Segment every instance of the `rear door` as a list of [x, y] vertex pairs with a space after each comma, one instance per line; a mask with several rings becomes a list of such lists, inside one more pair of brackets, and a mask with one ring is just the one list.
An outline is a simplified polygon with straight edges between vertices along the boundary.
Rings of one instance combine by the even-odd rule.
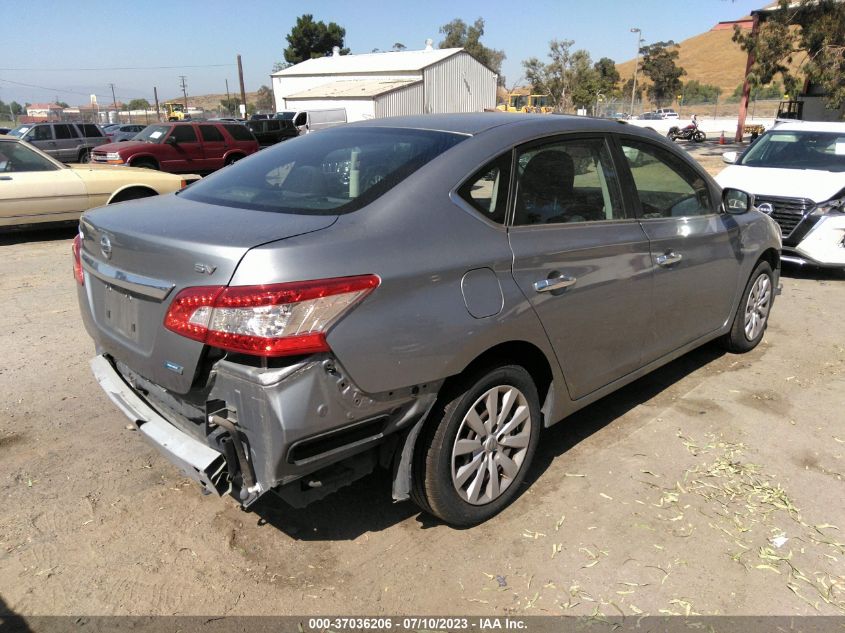
[[[163, 171], [182, 172], [201, 171], [205, 169], [206, 162], [202, 144], [198, 138], [194, 124], [177, 124], [172, 126], [170, 133], [164, 144], [166, 148], [161, 164]], [[167, 139], [172, 139], [176, 142], [172, 145], [167, 143]]]
[[641, 351], [651, 314], [652, 275], [648, 239], [621, 195], [616, 165], [607, 139], [602, 136], [575, 137], [567, 136], [519, 148], [516, 169], [516, 189], [509, 238], [514, 257], [513, 276], [540, 318], [560, 362], [572, 399], [582, 398], [641, 366]]
[[731, 215], [720, 213], [718, 192], [711, 189], [705, 176], [671, 151], [646, 140], [622, 137], [620, 141], [626, 167], [622, 177], [632, 184], [637, 193], [638, 214], [643, 228], [650, 241], [651, 255], [650, 266], [654, 274], [654, 313], [643, 361], [648, 362], [662, 356], [720, 328], [729, 318], [743, 255], [738, 224]]
[[78, 156], [77, 151], [80, 141], [78, 133], [75, 126], [71, 124], [55, 123], [53, 128], [55, 139], [56, 158], [65, 162], [76, 162]]
[[228, 148], [228, 144], [223, 134], [217, 126], [210, 124], [200, 124], [198, 126], [203, 145], [204, 158], [203, 163], [205, 169], [218, 169], [223, 166], [224, 157]]

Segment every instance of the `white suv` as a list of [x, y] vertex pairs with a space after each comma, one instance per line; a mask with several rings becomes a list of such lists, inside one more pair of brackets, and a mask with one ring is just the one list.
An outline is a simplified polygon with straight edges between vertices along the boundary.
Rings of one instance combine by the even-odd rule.
[[754, 194], [757, 209], [773, 218], [780, 226], [783, 242], [783, 261], [827, 267], [845, 268], [845, 123], [811, 122], [783, 123], [764, 134], [739, 156], [734, 152], [725, 153], [722, 158], [731, 165], [718, 174], [717, 181], [722, 187], [739, 187]]
[[660, 118], [665, 119], [671, 119], [675, 120], [679, 119], [679, 116], [675, 110], [671, 108], [661, 108], [656, 111]]

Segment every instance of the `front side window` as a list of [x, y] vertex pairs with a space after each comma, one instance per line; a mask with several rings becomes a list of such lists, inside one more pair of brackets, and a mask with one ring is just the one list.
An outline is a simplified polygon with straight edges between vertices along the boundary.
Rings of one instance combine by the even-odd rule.
[[520, 154], [517, 165], [517, 189], [514, 225], [555, 224], [615, 220], [626, 217], [611, 156], [605, 142], [599, 138], [557, 142], [532, 148]]
[[17, 142], [0, 142], [0, 172], [34, 172], [53, 171], [60, 168], [45, 157], [29, 148]]
[[715, 209], [712, 204], [709, 189], [705, 180], [681, 159], [668, 151], [650, 144], [632, 140], [622, 140], [623, 153], [627, 159], [641, 205], [643, 219], [697, 216], [714, 213]]
[[193, 143], [197, 142], [197, 137], [193, 125], [175, 125], [171, 133], [171, 137], [179, 143]]
[[511, 164], [511, 153], [508, 152], [493, 161], [474, 174], [458, 191], [461, 197], [485, 217], [499, 224], [504, 224], [506, 216], [508, 188]]
[[333, 128], [264, 150], [243, 163], [239, 162], [196, 183], [179, 194], [189, 199], [219, 205], [282, 213], [316, 215], [332, 215], [355, 211], [375, 200], [421, 167], [466, 138], [458, 134], [408, 129], [380, 128]]
[[52, 129], [50, 125], [40, 125], [33, 128], [26, 137], [26, 141], [37, 141], [52, 140], [53, 138]]

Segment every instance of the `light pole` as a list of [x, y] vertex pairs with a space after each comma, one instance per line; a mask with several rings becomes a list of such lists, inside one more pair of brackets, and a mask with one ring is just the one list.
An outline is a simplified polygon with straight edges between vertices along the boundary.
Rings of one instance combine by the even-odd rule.
[[635, 27], [630, 29], [630, 32], [637, 33], [638, 40], [637, 41], [637, 45], [635, 63], [633, 80], [632, 91], [630, 116], [633, 118], [634, 114], [634, 107], [639, 59], [639, 52], [641, 45], [644, 41], [641, 29]]

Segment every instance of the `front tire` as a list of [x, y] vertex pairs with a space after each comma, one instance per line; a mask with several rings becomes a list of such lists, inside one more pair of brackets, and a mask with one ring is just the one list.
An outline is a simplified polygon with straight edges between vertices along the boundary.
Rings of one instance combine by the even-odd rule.
[[730, 331], [722, 340], [723, 346], [729, 351], [736, 353], [744, 353], [753, 349], [759, 344], [763, 337], [768, 324], [768, 319], [774, 297], [774, 276], [770, 264], [762, 260], [755, 268], [745, 288]]
[[699, 130], [696, 130], [693, 135], [693, 141], [699, 143], [700, 143], [706, 140], [706, 135], [703, 131]]
[[537, 446], [542, 423], [537, 389], [529, 373], [519, 365], [505, 365], [480, 371], [470, 375], [443, 394], [431, 413], [432, 417], [417, 444], [414, 468], [413, 500], [422, 508], [446, 522], [458, 526], [469, 526], [485, 521], [509, 505], [519, 493]]
[[83, 149], [79, 151], [78, 158], [78, 163], [86, 164], [91, 162], [91, 154], [90, 149]]

